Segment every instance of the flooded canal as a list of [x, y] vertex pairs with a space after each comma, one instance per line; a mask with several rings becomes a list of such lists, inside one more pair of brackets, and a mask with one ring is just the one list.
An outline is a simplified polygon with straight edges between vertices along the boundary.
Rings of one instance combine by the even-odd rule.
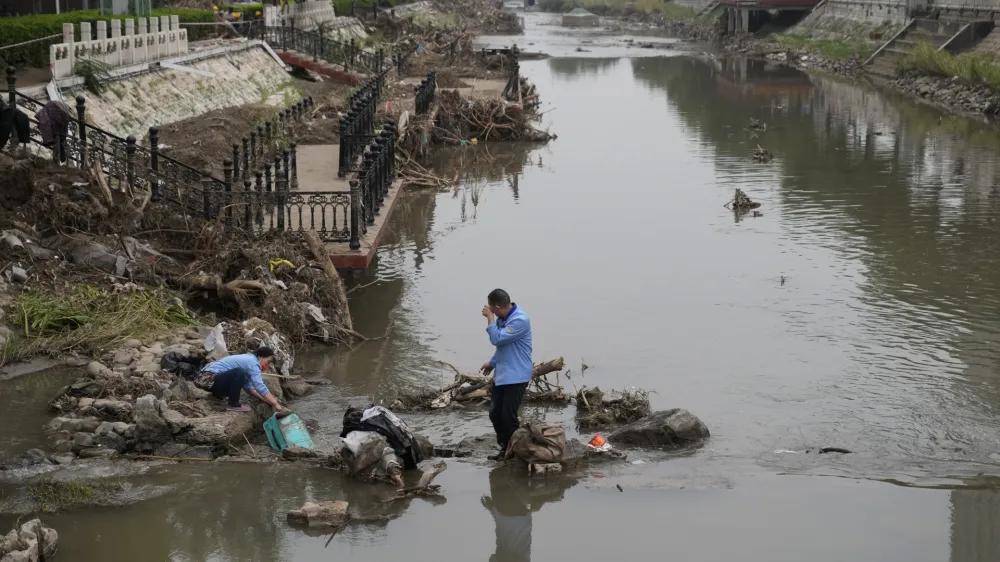
[[[554, 52], [558, 57], [521, 64], [544, 98], [545, 124], [560, 137], [545, 147], [485, 145], [442, 156], [440, 167], [462, 169], [465, 179], [455, 191], [407, 193], [392, 218], [392, 234], [352, 298], [356, 330], [379, 339], [350, 350], [304, 356], [295, 365], [305, 374], [327, 376], [336, 383], [294, 405], [302, 417], [321, 420], [317, 439], [335, 440], [345, 406], [419, 387], [435, 387], [451, 376], [435, 359], [472, 371], [492, 354], [479, 312], [490, 289], [502, 286], [532, 318], [536, 361], [564, 356], [577, 384], [650, 389], [655, 410], [683, 406], [703, 419], [714, 435], [702, 450], [675, 457], [635, 453], [627, 463], [533, 483], [487, 464], [456, 461], [439, 477], [446, 503], [415, 501], [385, 525], [350, 527], [334, 537], [311, 537], [284, 524], [284, 512], [308, 499], [347, 499], [362, 506], [377, 499], [331, 472], [272, 466], [207, 465], [154, 470], [149, 478], [178, 491], [131, 507], [48, 516], [61, 536], [62, 557], [75, 561], [385, 561], [407, 557], [448, 561], [605, 560], [609, 558], [796, 562], [885, 561], [987, 562], [1000, 559], [1000, 480], [993, 480], [1000, 458], [997, 340], [1000, 333], [998, 148], [997, 133], [864, 88], [763, 63], [697, 56], [679, 42], [671, 49], [630, 49], [611, 37], [559, 35], [545, 16], [529, 15], [525, 50]], [[485, 411], [406, 416], [416, 428], [440, 443], [489, 432]], [[723, 207], [738, 187], [763, 204], [760, 217], [738, 217]], [[572, 410], [528, 408], [522, 417], [572, 423]], [[754, 164], [749, 155], [759, 145], [775, 153], [771, 164]], [[817, 455], [817, 447], [846, 447], [851, 455]], [[753, 117], [768, 126], [754, 138], [745, 128]], [[48, 386], [39, 383], [36, 405], [47, 399]]]

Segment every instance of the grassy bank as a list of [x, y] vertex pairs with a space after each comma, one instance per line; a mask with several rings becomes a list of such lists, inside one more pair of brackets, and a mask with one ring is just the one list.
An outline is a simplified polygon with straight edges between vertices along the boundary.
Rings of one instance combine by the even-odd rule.
[[908, 55], [899, 61], [898, 68], [904, 72], [914, 72], [925, 75], [950, 78], [957, 76], [971, 84], [984, 84], [993, 92], [1000, 93], [1000, 63], [990, 56], [971, 54], [961, 54], [957, 56], [947, 52], [939, 51], [934, 47], [925, 43], [920, 43]]
[[[60, 14], [48, 14], [0, 18], [0, 45], [12, 45], [60, 34], [64, 23], [78, 24], [85, 22], [107, 21], [124, 18], [113, 16], [107, 13], [102, 16], [98, 10], [78, 10]], [[47, 67], [50, 62], [49, 46], [60, 38], [51, 41], [42, 41], [28, 45], [0, 51], [0, 62], [4, 65]], [[151, 14], [156, 17], [163, 16], [178, 15], [181, 22], [212, 22], [216, 20], [213, 11], [176, 8], [154, 9]], [[189, 39], [193, 41], [207, 37], [217, 31], [213, 26], [194, 26], [189, 28]]]
[[874, 50], [871, 44], [861, 41], [821, 40], [814, 40], [797, 34], [780, 34], [772, 36], [773, 40], [784, 48], [804, 50], [815, 52], [829, 59], [845, 59], [857, 55], [863, 60], [868, 58]]
[[616, 16], [624, 16], [634, 14], [650, 15], [659, 14], [668, 19], [677, 20], [692, 20], [696, 13], [693, 9], [670, 1], [660, 0], [638, 0], [634, 1], [618, 0], [540, 0], [536, 3], [542, 11], [565, 13], [576, 8], [583, 8], [597, 15]]
[[185, 308], [168, 294], [155, 291], [142, 291], [119, 293], [83, 285], [60, 291], [46, 290], [24, 292], [17, 297], [14, 307], [14, 316], [19, 324], [14, 335], [0, 351], [0, 364], [10, 363], [43, 353], [58, 354], [74, 351], [89, 355], [97, 354], [132, 338], [143, 340], [162, 335], [193, 323]]

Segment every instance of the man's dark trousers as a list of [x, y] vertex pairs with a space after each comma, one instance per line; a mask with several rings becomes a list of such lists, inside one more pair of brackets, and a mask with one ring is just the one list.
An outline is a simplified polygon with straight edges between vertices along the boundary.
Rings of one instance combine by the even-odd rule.
[[215, 375], [212, 383], [211, 392], [215, 397], [220, 399], [227, 398], [229, 407], [240, 407], [240, 393], [248, 379], [248, 374], [245, 370], [239, 369], [232, 369]]
[[506, 451], [512, 434], [519, 426], [518, 412], [528, 383], [523, 383], [495, 386], [492, 392], [492, 402], [489, 416], [497, 436], [497, 441], [503, 451]]

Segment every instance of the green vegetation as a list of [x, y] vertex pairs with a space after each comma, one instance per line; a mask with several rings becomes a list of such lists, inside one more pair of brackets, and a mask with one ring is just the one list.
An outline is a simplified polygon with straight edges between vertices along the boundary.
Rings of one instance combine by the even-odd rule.
[[[98, 10], [78, 10], [59, 14], [48, 14], [0, 18], [0, 45], [11, 45], [54, 35], [61, 35], [63, 23], [78, 24], [84, 22], [109, 21], [113, 19], [123, 19], [107, 14], [102, 16]], [[0, 52], [0, 62], [4, 65], [24, 65], [36, 67], [45, 67], [49, 65], [49, 48], [52, 42], [40, 41], [36, 43]], [[151, 14], [155, 17], [173, 15], [179, 16], [181, 22], [215, 22], [215, 15], [212, 11], [174, 8], [154, 9]], [[193, 41], [209, 36], [216, 30], [211, 26], [195, 26], [189, 28], [189, 40]], [[55, 43], [61, 39], [52, 39]]]
[[773, 37], [776, 42], [783, 47], [790, 49], [801, 49], [816, 52], [827, 58], [834, 59], [845, 59], [856, 55], [863, 60], [867, 59], [873, 51], [872, 45], [861, 40], [814, 40], [800, 35], [790, 34], [780, 34]]
[[666, 0], [539, 0], [537, 4], [542, 11], [565, 13], [576, 8], [583, 8], [597, 15], [618, 16], [629, 15], [635, 13], [647, 15], [659, 13], [666, 19], [677, 20], [692, 20], [697, 12], [691, 8]]
[[72, 481], [59, 481], [51, 479], [44, 479], [29, 485], [28, 490], [29, 496], [35, 503], [40, 511], [51, 513], [68, 508], [101, 503], [102, 499], [124, 489], [124, 482], [120, 480], [104, 480], [84, 482]]
[[903, 72], [912, 72], [932, 76], [949, 77], [959, 77], [971, 84], [985, 84], [992, 92], [1000, 92], [1000, 64], [992, 57], [986, 55], [970, 54], [954, 55], [944, 51], [939, 51], [932, 45], [925, 43], [920, 43], [906, 56], [901, 59], [898, 64], [898, 69]]
[[140, 291], [120, 293], [82, 285], [67, 291], [29, 291], [18, 296], [15, 302], [15, 309], [22, 332], [6, 345], [0, 358], [0, 364], [18, 360], [41, 353], [59, 354], [73, 350], [92, 355], [108, 349], [130, 338], [149, 339], [194, 323], [183, 305], [165, 293], [158, 291]]
[[235, 13], [240, 13], [240, 20], [254, 19], [259, 12], [261, 18], [263, 15], [263, 4], [246, 4], [242, 5], [216, 4], [214, 7], [221, 11], [226, 11], [231, 10]]
[[102, 61], [94, 59], [82, 59], [76, 63], [76, 74], [84, 78], [84, 88], [96, 95], [102, 94], [111, 78], [112, 66]]

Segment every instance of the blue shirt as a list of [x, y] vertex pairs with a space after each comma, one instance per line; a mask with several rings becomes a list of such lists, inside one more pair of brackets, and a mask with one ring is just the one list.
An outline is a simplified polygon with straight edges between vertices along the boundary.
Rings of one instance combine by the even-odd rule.
[[256, 390], [260, 396], [264, 397], [269, 392], [267, 387], [262, 380], [262, 371], [257, 356], [251, 353], [246, 354], [231, 355], [208, 364], [203, 370], [215, 374], [220, 374], [234, 369], [238, 369], [242, 370], [248, 374], [247, 383], [243, 386], [247, 391]]
[[514, 303], [506, 318], [497, 318], [496, 322], [487, 326], [487, 331], [491, 344], [496, 345], [496, 350], [489, 364], [495, 368], [495, 385], [499, 386], [504, 385], [525, 383], [531, 380], [533, 371], [532, 354], [532, 342], [530, 318]]

